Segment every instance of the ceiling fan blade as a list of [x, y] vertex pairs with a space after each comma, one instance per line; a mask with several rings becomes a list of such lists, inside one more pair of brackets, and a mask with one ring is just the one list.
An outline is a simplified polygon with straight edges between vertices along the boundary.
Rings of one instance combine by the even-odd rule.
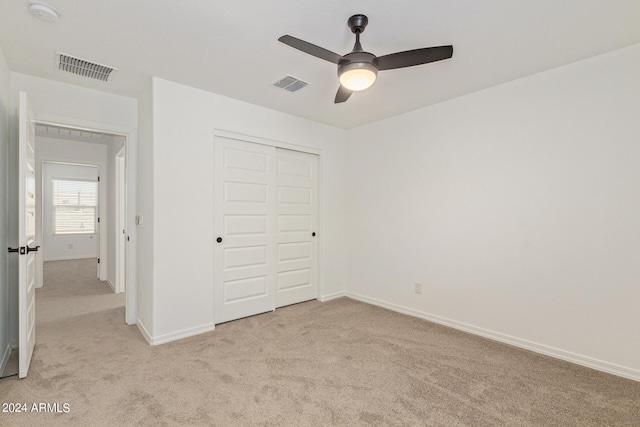
[[348, 100], [351, 95], [354, 92], [350, 90], [345, 88], [341, 85], [338, 90], [335, 99], [334, 103], [342, 103]]
[[281, 42], [301, 51], [324, 60], [337, 64], [342, 58], [342, 56], [328, 50], [307, 42], [288, 35], [284, 35], [277, 39]]
[[453, 46], [449, 45], [447, 46], [431, 47], [411, 50], [399, 52], [382, 56], [377, 58], [379, 70], [385, 70], [401, 68], [419, 65], [451, 58], [453, 54]]

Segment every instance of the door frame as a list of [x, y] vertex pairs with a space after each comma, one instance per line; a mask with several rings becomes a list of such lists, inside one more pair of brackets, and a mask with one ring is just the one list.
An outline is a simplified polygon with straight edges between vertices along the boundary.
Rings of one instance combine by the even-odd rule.
[[[212, 142], [215, 144], [215, 139], [219, 137], [258, 144], [316, 155], [318, 156], [317, 175], [317, 265], [317, 293], [316, 298], [322, 302], [325, 293], [324, 266], [324, 241], [323, 237], [324, 233], [323, 196], [324, 187], [323, 182], [323, 150], [316, 148], [269, 139], [221, 129], [214, 129]], [[217, 234], [211, 237], [211, 254], [215, 253], [216, 238]], [[215, 299], [215, 286], [218, 272], [214, 271], [214, 279], [212, 283], [211, 291]], [[215, 184], [211, 191], [211, 199], [215, 201]], [[214, 303], [212, 308], [214, 323], [217, 323]], [[214, 224], [215, 231], [217, 229]]]
[[[47, 114], [40, 115], [36, 114], [36, 123], [41, 124], [68, 128], [93, 132], [106, 133], [124, 138], [125, 176], [125, 187], [127, 212], [126, 213], [126, 224], [127, 238], [125, 254], [125, 280], [126, 284], [125, 291], [125, 323], [134, 326], [137, 322], [137, 304], [136, 281], [137, 272], [136, 263], [136, 228], [135, 224], [136, 200], [136, 177], [137, 129], [129, 129], [107, 124]], [[101, 216], [101, 227], [106, 226], [106, 210]], [[104, 232], [102, 235], [105, 242], [105, 253], [99, 252], [106, 257], [106, 241]], [[101, 184], [106, 186], [106, 180], [102, 179]], [[106, 263], [104, 263], [105, 279], [106, 280]], [[100, 191], [107, 194], [103, 186]], [[38, 237], [41, 241], [41, 232]], [[101, 228], [102, 233], [106, 228]], [[112, 161], [108, 157], [107, 161]], [[106, 209], [106, 201], [104, 204]]]
[[[44, 243], [44, 220], [45, 198], [45, 176], [44, 172], [45, 164], [53, 164], [66, 165], [96, 168], [98, 178], [106, 166], [105, 164], [99, 163], [65, 161], [54, 157], [39, 157], [36, 167], [36, 174], [39, 178], [38, 183], [40, 192], [39, 192], [36, 203], [36, 234], [37, 244], [43, 248], [43, 254], [36, 265], [36, 287], [39, 288], [43, 286], [43, 264], [45, 261], [46, 246]], [[106, 246], [101, 242], [106, 241], [102, 235], [104, 228], [107, 228], [107, 221], [102, 221], [94, 223], [96, 231], [95, 235], [97, 240], [97, 257], [100, 258], [106, 255]], [[96, 181], [98, 197], [97, 202], [96, 220], [106, 215], [104, 211], [106, 208], [106, 192], [101, 181]], [[98, 263], [97, 270], [97, 278], [102, 281], [103, 267]]]
[[125, 148], [124, 146], [115, 154], [115, 166], [114, 170], [115, 176], [115, 234], [115, 293], [125, 292], [126, 276], [125, 278], [126, 266], [126, 192], [126, 163]]

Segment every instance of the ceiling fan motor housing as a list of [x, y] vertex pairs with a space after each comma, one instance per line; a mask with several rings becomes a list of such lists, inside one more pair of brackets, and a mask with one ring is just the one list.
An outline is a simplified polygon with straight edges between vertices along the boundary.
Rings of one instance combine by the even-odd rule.
[[340, 75], [344, 72], [351, 69], [358, 68], [365, 68], [369, 69], [377, 74], [378, 68], [377, 57], [369, 52], [351, 52], [351, 53], [344, 55], [343, 59], [341, 59], [338, 65], [338, 74]]

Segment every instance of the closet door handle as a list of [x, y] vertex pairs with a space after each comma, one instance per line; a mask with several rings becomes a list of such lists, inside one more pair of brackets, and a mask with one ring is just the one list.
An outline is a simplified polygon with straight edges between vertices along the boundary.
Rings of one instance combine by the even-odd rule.
[[37, 246], [32, 248], [27, 246], [27, 255], [30, 252], [37, 252], [39, 250], [40, 246]]
[[217, 237], [216, 241], [219, 243], [221, 243], [223, 239], [221, 237]]

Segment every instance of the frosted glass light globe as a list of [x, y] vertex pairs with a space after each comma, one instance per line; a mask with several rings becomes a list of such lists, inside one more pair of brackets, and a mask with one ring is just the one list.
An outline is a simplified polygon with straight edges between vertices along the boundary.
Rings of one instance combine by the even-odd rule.
[[360, 91], [369, 88], [376, 81], [377, 73], [367, 68], [353, 68], [344, 71], [340, 74], [339, 79], [341, 85], [347, 89], [354, 91]]

